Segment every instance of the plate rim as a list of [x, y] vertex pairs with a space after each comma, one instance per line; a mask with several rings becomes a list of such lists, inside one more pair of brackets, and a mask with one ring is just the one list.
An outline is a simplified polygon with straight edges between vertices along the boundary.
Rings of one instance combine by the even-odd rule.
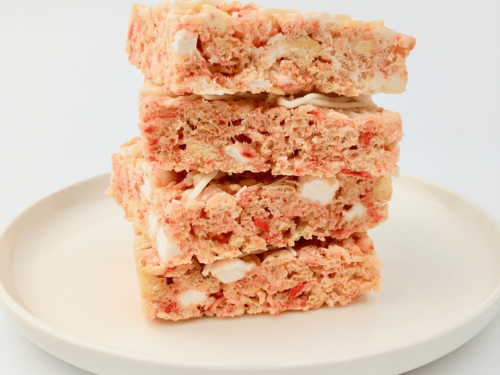
[[[11, 319], [17, 317], [26, 325], [43, 334], [51, 336], [67, 344], [72, 345], [81, 349], [126, 360], [165, 366], [175, 366], [195, 370], [242, 370], [241, 365], [246, 370], [251, 370], [288, 369], [302, 367], [333, 365], [390, 354], [391, 352], [407, 350], [433, 340], [439, 339], [487, 314], [500, 300], [500, 283], [485, 300], [471, 311], [460, 318], [440, 328], [406, 341], [402, 344], [394, 345], [383, 349], [362, 351], [336, 359], [325, 356], [284, 363], [260, 362], [236, 362], [226, 361], [189, 359], [145, 353], [127, 349], [121, 349], [108, 345], [96, 343], [83, 339], [56, 328], [37, 317], [15, 301], [0, 280], [0, 305]], [[0, 231], [0, 246], [8, 232], [37, 206], [63, 192], [80, 188], [110, 177], [110, 171], [83, 180], [64, 187], [30, 204], [10, 220]], [[407, 179], [438, 189], [458, 198], [471, 206], [491, 222], [497, 231], [500, 232], [500, 222], [485, 209], [470, 199], [446, 187], [418, 176], [404, 172], [400, 175]], [[13, 321], [16, 325], [20, 323]]]

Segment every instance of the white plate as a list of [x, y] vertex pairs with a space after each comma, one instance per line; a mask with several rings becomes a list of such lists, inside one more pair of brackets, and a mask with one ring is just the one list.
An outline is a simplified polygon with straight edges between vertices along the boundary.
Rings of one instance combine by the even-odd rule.
[[384, 263], [382, 292], [377, 295], [372, 293], [345, 307], [325, 308], [309, 312], [291, 312], [273, 316], [265, 314], [235, 318], [205, 318], [182, 322], [148, 321], [141, 316], [139, 296], [131, 247], [133, 236], [131, 225], [123, 219], [121, 209], [104, 194], [110, 176], [106, 174], [82, 182], [54, 194], [28, 208], [11, 223], [0, 237], [0, 301], [22, 333], [40, 347], [64, 361], [98, 374], [162, 374], [182, 371], [183, 374], [301, 374], [305, 371], [316, 374], [398, 374], [430, 362], [460, 346], [480, 331], [500, 309], [500, 226], [489, 214], [463, 197], [426, 181], [407, 175], [394, 181], [395, 193], [390, 205], [390, 221], [370, 232], [379, 255]]

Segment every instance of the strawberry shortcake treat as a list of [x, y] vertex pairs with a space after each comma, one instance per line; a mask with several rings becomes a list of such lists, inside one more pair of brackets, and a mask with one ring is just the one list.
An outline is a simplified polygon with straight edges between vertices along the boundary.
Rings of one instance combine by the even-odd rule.
[[269, 173], [253, 173], [231, 174], [215, 171], [207, 174], [196, 171], [184, 172], [153, 170], [142, 156], [139, 137], [123, 145], [113, 157], [113, 178], [109, 193], [125, 211], [125, 217], [134, 223], [135, 234], [148, 238], [162, 267], [168, 268], [190, 263], [196, 258], [200, 263], [207, 264], [223, 259], [229, 259], [273, 248], [285, 248], [303, 240], [316, 238], [323, 241], [328, 238], [345, 239], [355, 232], [363, 232], [375, 227], [387, 219], [387, 202], [392, 195], [391, 176], [368, 176], [340, 175], [336, 177], [292, 176], [274, 176]]
[[365, 233], [355, 233], [343, 240], [307, 240], [298, 242], [292, 247], [281, 249], [273, 249], [257, 254], [242, 255], [236, 258], [220, 260], [210, 264], [202, 264], [195, 259], [187, 264], [166, 269], [158, 265], [155, 251], [148, 240], [142, 237], [135, 237], [134, 250], [144, 315], [150, 319], [159, 318], [170, 320], [178, 320], [204, 316], [232, 317], [246, 313], [253, 314], [265, 312], [275, 314], [288, 310], [310, 310], [325, 305], [332, 307], [336, 304], [345, 305], [355, 298], [372, 290], [379, 292], [381, 263], [375, 253], [373, 243]]
[[415, 45], [415, 39], [385, 27], [383, 21], [367, 22], [356, 20], [343, 13], [328, 14], [320, 11], [306, 12], [283, 8], [264, 8], [252, 3], [243, 4], [237, 1], [209, 0], [167, 0], [156, 6], [134, 5], [129, 24], [126, 50], [131, 63], [138, 67], [148, 79], [175, 94], [193, 93], [201, 95], [208, 94], [233, 94], [239, 92], [257, 93], [292, 94], [315, 91], [350, 96], [384, 93], [401, 93], [405, 91], [407, 80], [406, 58]]
[[398, 174], [399, 144], [403, 136], [400, 114], [378, 107], [371, 98], [375, 93], [404, 93], [407, 82], [406, 59], [415, 45], [415, 39], [385, 27], [383, 21], [363, 22], [342, 13], [305, 12], [284, 8], [264, 8], [252, 3], [218, 0], [166, 0], [156, 6], [134, 5], [129, 23], [126, 49], [129, 61], [143, 72], [145, 82], [139, 91], [139, 136], [123, 144], [112, 157], [111, 185], [107, 192], [123, 210], [135, 233], [134, 250], [144, 315], [151, 319], [179, 320], [205, 316], [225, 317], [266, 312], [274, 315], [287, 310], [309, 310], [325, 306], [345, 305], [360, 295], [379, 290], [381, 263], [366, 232], [388, 219], [388, 203], [392, 194], [392, 178]]
[[379, 176], [396, 172], [399, 155], [399, 143], [402, 137], [401, 118], [399, 114], [377, 107], [369, 96], [350, 98], [335, 95], [313, 94], [288, 96], [240, 94], [236, 95], [173, 96], [147, 81], [142, 89], [139, 109], [141, 121], [139, 125], [146, 159], [153, 168], [178, 171], [193, 170], [208, 173], [218, 170], [231, 173], [271, 171], [275, 175], [303, 176], [308, 175], [332, 177], [341, 174], [370, 175]]

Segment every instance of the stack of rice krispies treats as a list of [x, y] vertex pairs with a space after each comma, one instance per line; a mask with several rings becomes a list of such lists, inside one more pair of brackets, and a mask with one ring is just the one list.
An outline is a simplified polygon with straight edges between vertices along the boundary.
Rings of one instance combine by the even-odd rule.
[[356, 21], [344, 14], [306, 12], [216, 0], [174, 0], [151, 6], [135, 5], [130, 19], [127, 43], [128, 60], [142, 70], [146, 79], [139, 96], [140, 136], [124, 143], [112, 158], [112, 181], [108, 192], [124, 210], [126, 219], [133, 223], [135, 234], [134, 250], [144, 316], [173, 320], [205, 316], [233, 316], [252, 313], [315, 309], [323, 305], [346, 304], [358, 296], [379, 289], [381, 263], [366, 232], [387, 220], [392, 178], [396, 174], [402, 130], [400, 114], [375, 106], [370, 94], [404, 92], [407, 79], [405, 61], [416, 40], [386, 28], [381, 21], [371, 22]]

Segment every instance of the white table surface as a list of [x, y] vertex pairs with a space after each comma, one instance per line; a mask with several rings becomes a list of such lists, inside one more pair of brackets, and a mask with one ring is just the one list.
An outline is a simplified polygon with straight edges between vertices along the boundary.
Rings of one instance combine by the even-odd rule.
[[[40, 1], [2, 0], [0, 10], [0, 228], [6, 225], [18, 212], [49, 193], [86, 178], [109, 171], [111, 154], [124, 142], [138, 134], [137, 91], [143, 80], [140, 72], [129, 64], [124, 50], [127, 23], [133, 1], [127, 0], [44, 0]], [[405, 136], [402, 146], [400, 167], [402, 171], [418, 175], [448, 187], [472, 199], [500, 220], [500, 118], [498, 114], [500, 78], [500, 3], [493, 1], [376, 1], [268, 0], [266, 6], [284, 6], [307, 10], [322, 9], [329, 12], [344, 12], [363, 20], [384, 19], [387, 27], [417, 37], [417, 44], [408, 61], [410, 82], [404, 95], [377, 95], [374, 100], [381, 106], [400, 112], [403, 117]], [[500, 374], [500, 315], [479, 334], [460, 348], [441, 359], [408, 373], [412, 375], [465, 374]], [[0, 374], [23, 374], [89, 374], [43, 352], [19, 334], [5, 314], [0, 310]]]

